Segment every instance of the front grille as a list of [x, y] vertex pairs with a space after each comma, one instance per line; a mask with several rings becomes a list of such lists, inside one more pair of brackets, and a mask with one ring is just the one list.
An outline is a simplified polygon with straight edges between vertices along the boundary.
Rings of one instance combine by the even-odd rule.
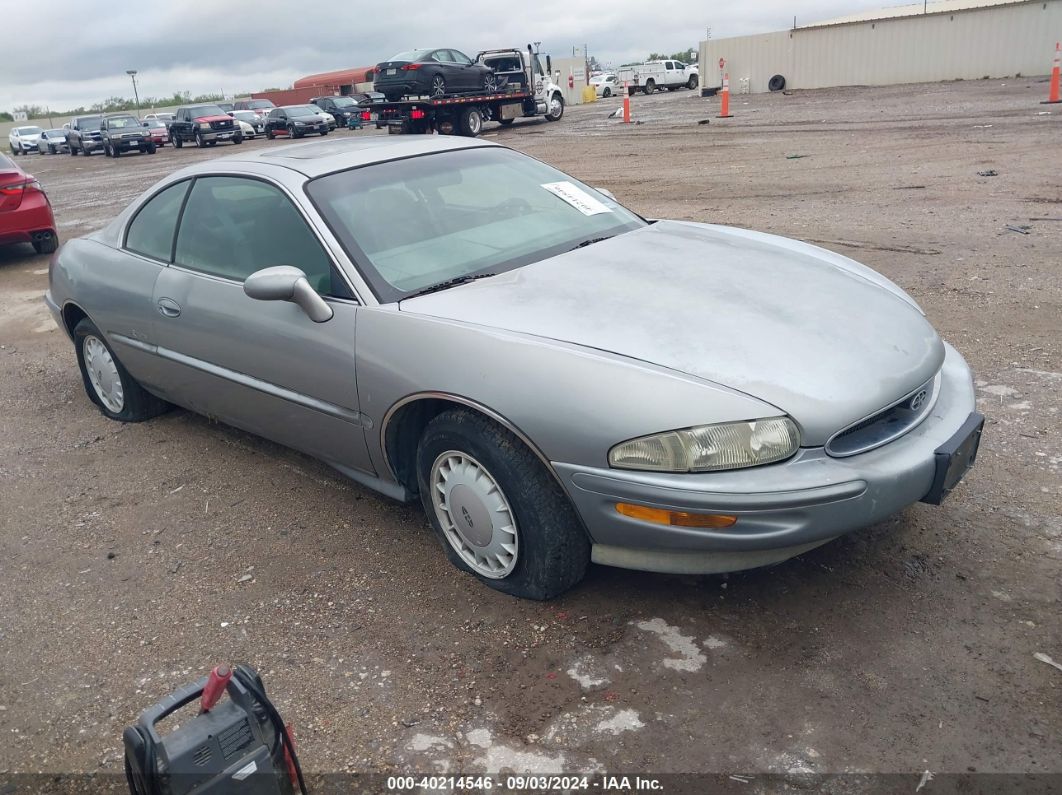
[[225, 130], [232, 129], [233, 125], [232, 121], [214, 121], [210, 123], [213, 130]]
[[834, 457], [847, 457], [872, 450], [898, 438], [917, 426], [928, 414], [936, 402], [940, 379], [938, 375], [904, 396], [901, 400], [870, 416], [840, 431], [828, 440], [825, 447], [827, 454]]

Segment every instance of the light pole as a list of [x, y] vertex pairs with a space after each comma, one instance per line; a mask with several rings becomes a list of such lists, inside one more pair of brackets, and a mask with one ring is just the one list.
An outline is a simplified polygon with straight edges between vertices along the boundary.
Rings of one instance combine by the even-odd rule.
[[126, 70], [126, 73], [131, 77], [132, 81], [137, 112], [137, 116], [139, 119], [140, 109], [136, 80], [137, 70]]

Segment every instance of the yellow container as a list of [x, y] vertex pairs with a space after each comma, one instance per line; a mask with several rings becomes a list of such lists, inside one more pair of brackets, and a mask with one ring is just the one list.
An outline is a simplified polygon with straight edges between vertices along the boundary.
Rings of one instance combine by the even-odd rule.
[[596, 88], [592, 86], [585, 86], [582, 90], [582, 102], [585, 103], [595, 102], [597, 98]]

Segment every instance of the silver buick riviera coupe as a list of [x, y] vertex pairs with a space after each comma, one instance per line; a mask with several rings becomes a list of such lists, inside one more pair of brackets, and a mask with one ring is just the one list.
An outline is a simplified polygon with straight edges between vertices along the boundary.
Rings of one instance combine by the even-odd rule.
[[351, 478], [396, 500], [420, 500], [452, 563], [496, 589], [522, 597], [549, 599], [579, 582], [590, 562], [661, 572], [710, 573], [775, 564], [921, 501], [938, 504], [974, 462], [983, 421], [975, 409], [972, 376], [962, 356], [938, 336], [915, 301], [883, 276], [843, 256], [793, 240], [722, 226], [640, 218], [603, 192], [504, 146], [453, 137], [384, 136], [298, 144], [211, 160], [180, 171], [154, 185], [103, 230], [67, 243], [53, 259], [46, 302], [74, 343], [87, 394], [106, 416], [124, 423], [145, 420], [176, 404], [316, 456]]

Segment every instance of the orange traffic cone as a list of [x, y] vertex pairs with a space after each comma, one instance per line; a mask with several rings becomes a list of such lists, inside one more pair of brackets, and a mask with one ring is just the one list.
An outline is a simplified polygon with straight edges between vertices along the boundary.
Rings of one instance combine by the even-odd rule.
[[1060, 44], [1056, 41], [1056, 48], [1050, 81], [1049, 100], [1040, 104], [1057, 104], [1062, 103], [1062, 96], [1060, 96], [1060, 58], [1062, 58], [1062, 52], [1060, 52]]
[[628, 84], [625, 80], [624, 85], [623, 110], [623, 122], [627, 124], [631, 124], [631, 98]]
[[729, 112], [729, 80], [728, 73], [725, 73], [723, 77], [721, 92], [721, 102], [719, 118], [730, 118], [733, 116]]

